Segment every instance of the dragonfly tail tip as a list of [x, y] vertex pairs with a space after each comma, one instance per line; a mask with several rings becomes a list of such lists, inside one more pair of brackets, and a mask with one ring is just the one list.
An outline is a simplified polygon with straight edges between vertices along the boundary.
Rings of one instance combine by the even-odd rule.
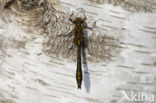
[[81, 86], [78, 86], [78, 89], [81, 89]]

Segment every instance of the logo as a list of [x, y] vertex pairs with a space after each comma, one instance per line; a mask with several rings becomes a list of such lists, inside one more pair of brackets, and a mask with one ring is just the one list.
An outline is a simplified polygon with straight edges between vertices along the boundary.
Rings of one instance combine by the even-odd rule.
[[154, 100], [155, 98], [154, 94], [145, 93], [141, 92], [136, 92], [132, 91], [128, 93], [124, 92], [126, 91], [121, 91], [123, 96], [122, 95], [121, 100], [127, 100], [133, 102], [152, 102], [156, 100]]

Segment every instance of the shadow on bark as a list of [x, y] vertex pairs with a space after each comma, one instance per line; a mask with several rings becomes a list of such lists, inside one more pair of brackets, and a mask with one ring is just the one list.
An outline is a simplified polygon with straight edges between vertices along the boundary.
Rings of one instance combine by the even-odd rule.
[[90, 81], [91, 83], [90, 79], [90, 75], [88, 71], [88, 67], [87, 63], [86, 54], [85, 48], [82, 49], [83, 65], [84, 73], [83, 72], [84, 76], [83, 74], [84, 78], [83, 76], [84, 80], [84, 84], [87, 92], [89, 93], [90, 91]]

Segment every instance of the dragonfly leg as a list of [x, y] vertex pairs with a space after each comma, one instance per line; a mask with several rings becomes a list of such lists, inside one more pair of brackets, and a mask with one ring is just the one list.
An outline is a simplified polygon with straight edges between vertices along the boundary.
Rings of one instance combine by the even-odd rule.
[[4, 8], [9, 8], [11, 5], [12, 4], [16, 1], [14, 0], [9, 0], [4, 6]]
[[96, 20], [93, 24], [93, 26], [91, 27], [88, 26], [87, 23], [84, 23], [84, 27], [87, 29], [94, 30], [92, 29], [96, 26], [96, 22], [97, 22]]
[[71, 37], [73, 34], [73, 29], [70, 33], [63, 35], [65, 34], [56, 35], [59, 37], [63, 36], [66, 37], [64, 36]]
[[91, 56], [92, 54], [90, 51], [88, 47], [87, 48], [88, 52]]
[[69, 54], [73, 48], [73, 44], [69, 49], [68, 54], [69, 56]]
[[70, 18], [74, 15], [73, 11], [72, 14], [70, 16], [69, 21], [73, 23], [74, 25], [74, 21]]

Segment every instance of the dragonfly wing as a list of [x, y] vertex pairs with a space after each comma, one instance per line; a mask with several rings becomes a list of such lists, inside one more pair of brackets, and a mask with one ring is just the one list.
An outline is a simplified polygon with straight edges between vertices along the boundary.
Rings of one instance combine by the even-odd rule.
[[74, 54], [76, 56], [75, 46], [73, 46], [73, 36], [68, 35], [72, 30], [73, 29], [72, 25], [69, 21], [67, 17], [63, 17], [66, 15], [62, 15], [62, 16], [55, 20], [55, 22], [49, 23], [45, 26], [47, 26], [47, 30], [46, 28], [45, 32], [48, 32], [46, 36], [44, 46], [44, 50], [50, 55], [54, 55], [66, 57], [73, 57]]
[[91, 36], [89, 36], [88, 39], [88, 48], [87, 46], [88, 52], [89, 54], [94, 57], [106, 60], [109, 60], [113, 57], [115, 49], [118, 47], [118, 43], [116, 41], [113, 37], [107, 36], [106, 35], [104, 36], [98, 35], [100, 36], [93, 35]]
[[71, 58], [72, 56], [72, 58], [76, 56], [76, 50], [75, 46], [73, 42], [73, 37], [69, 37], [59, 36], [56, 35], [54, 36], [49, 37], [47, 41], [49, 42], [46, 42], [44, 47], [48, 49], [46, 50], [48, 54], [53, 55], [62, 56], [66, 58]]

